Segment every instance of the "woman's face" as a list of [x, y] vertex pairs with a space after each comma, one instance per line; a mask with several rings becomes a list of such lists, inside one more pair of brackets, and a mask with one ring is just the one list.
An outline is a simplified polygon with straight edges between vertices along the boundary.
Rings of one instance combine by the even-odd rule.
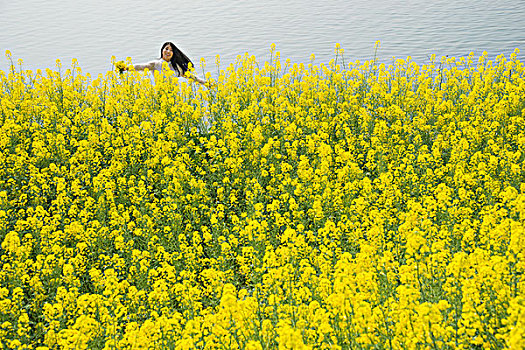
[[165, 46], [162, 51], [162, 58], [166, 61], [170, 61], [173, 55], [173, 51], [170, 44], [169, 46], [169, 44]]

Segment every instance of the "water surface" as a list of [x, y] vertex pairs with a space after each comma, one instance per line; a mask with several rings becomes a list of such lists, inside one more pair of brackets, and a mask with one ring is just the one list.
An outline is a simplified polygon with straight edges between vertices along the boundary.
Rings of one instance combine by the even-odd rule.
[[[66, 67], [75, 57], [84, 71], [93, 74], [102, 73], [111, 68], [111, 55], [123, 60], [129, 56], [137, 63], [157, 58], [163, 41], [173, 41], [198, 65], [201, 57], [207, 61], [207, 71], [215, 71], [215, 55], [221, 55], [221, 67], [235, 61], [236, 56], [247, 52], [262, 61], [269, 59], [270, 44], [275, 43], [283, 59], [288, 58], [293, 62], [309, 62], [310, 54], [315, 53], [317, 63], [327, 62], [335, 56], [333, 52], [336, 42], [344, 48], [347, 61], [370, 59], [374, 56], [374, 43], [380, 39], [379, 60], [388, 61], [393, 57], [405, 58], [410, 56], [419, 63], [427, 62], [430, 55], [466, 56], [472, 51], [477, 57], [486, 50], [491, 58], [499, 54], [509, 55], [516, 48], [525, 49], [525, 2], [513, 0], [484, 1], [362, 0], [327, 0], [314, 2], [293, 0], [238, 0], [149, 1], [121, 0], [108, 1], [98, 0], [26, 0], [22, 1], [0, 1], [0, 52], [10, 49], [15, 60], [22, 59], [25, 69], [53, 68], [58, 57]], [[8, 61], [0, 56], [0, 70], [8, 70]], [[523, 53], [518, 56], [523, 60]]]

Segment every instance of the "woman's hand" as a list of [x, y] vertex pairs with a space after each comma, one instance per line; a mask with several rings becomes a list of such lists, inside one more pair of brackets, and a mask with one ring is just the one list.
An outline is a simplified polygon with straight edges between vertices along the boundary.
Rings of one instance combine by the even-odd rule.
[[206, 82], [204, 80], [197, 77], [195, 77], [195, 80], [201, 84], [204, 85], [206, 85]]
[[127, 71], [129, 69], [127, 65], [123, 62], [125, 61], [117, 61], [115, 65], [115, 70], [120, 73], [123, 73], [123, 71]]

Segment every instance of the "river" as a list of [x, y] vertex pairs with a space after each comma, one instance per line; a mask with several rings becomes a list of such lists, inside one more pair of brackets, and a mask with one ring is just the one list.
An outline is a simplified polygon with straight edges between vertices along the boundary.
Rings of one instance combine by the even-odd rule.
[[[283, 60], [288, 58], [293, 62], [309, 62], [311, 53], [315, 54], [315, 63], [326, 63], [334, 57], [334, 48], [337, 42], [345, 49], [345, 61], [350, 62], [374, 58], [374, 42], [382, 42], [376, 56], [383, 61], [410, 56], [418, 63], [427, 63], [431, 54], [461, 57], [473, 52], [477, 57], [486, 50], [490, 58], [502, 53], [508, 57], [515, 48], [525, 49], [525, 1], [507, 0], [483, 1], [361, 0], [325, 0], [321, 1], [277, 0], [213, 0], [173, 1], [95, 0], [25, 0], [21, 1], [0, 1], [0, 52], [11, 51], [14, 61], [22, 59], [24, 69], [54, 68], [56, 59], [60, 59], [66, 68], [75, 57], [84, 71], [95, 75], [111, 69], [111, 55], [121, 60], [129, 56], [136, 64], [159, 57], [161, 43], [171, 40], [198, 65], [202, 57], [207, 63], [206, 71], [216, 72], [215, 57], [219, 54], [222, 68], [233, 62], [237, 56], [249, 53], [261, 61], [269, 60], [271, 43], [275, 44]], [[0, 70], [7, 71], [10, 61], [0, 56]], [[518, 55], [522, 61], [525, 51]]]

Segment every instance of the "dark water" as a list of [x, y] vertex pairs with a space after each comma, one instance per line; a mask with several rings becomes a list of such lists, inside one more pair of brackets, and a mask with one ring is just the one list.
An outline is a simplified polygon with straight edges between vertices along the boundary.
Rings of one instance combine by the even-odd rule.
[[[14, 60], [23, 59], [23, 66], [28, 69], [54, 68], [56, 58], [61, 59], [64, 66], [69, 66], [72, 58], [77, 58], [84, 72], [95, 74], [102, 73], [111, 68], [111, 55], [123, 60], [129, 56], [135, 64], [159, 57], [160, 46], [166, 41], [173, 41], [198, 65], [202, 57], [207, 63], [206, 71], [215, 72], [215, 56], [220, 54], [222, 67], [234, 62], [236, 57], [247, 52], [262, 61], [269, 59], [270, 45], [274, 42], [283, 59], [289, 58], [293, 62], [308, 62], [312, 53], [316, 54], [316, 63], [328, 62], [334, 55], [335, 44], [340, 43], [345, 50], [345, 61], [372, 59], [374, 55], [374, 42], [381, 40], [378, 58], [383, 61], [410, 56], [418, 63], [426, 63], [431, 54], [461, 57], [473, 52], [477, 57], [487, 50], [490, 58], [500, 54], [510, 55], [516, 47], [525, 50], [525, 1], [508, 0], [484, 1], [360, 0], [327, 0], [314, 2], [291, 0], [242, 0], [237, 1], [215, 0], [172, 1], [74, 0], [26, 0], [22, 1], [0, 1], [0, 53], [11, 50]], [[5, 71], [9, 68], [7, 59], [0, 57], [0, 69]], [[523, 61], [525, 51], [518, 56]]]

